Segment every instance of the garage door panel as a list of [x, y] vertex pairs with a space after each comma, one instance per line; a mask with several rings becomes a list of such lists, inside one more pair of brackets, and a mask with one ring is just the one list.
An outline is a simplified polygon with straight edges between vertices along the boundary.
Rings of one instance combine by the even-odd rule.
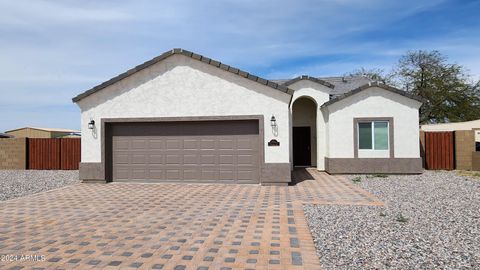
[[217, 156], [212, 154], [212, 155], [207, 154], [203, 154], [201, 155], [200, 156], [200, 164], [212, 165], [217, 163], [216, 162]]
[[218, 144], [218, 148], [221, 150], [225, 149], [232, 150], [234, 149], [235, 145], [235, 141], [232, 139], [220, 139]]
[[177, 169], [167, 169], [166, 172], [166, 179], [169, 180], [180, 180], [182, 179], [181, 174], [181, 170]]
[[149, 169], [149, 179], [156, 180], [160, 180], [165, 179], [164, 170], [160, 169]]
[[129, 162], [129, 156], [128, 152], [118, 152], [117, 155], [114, 156], [114, 163], [119, 164], [128, 164]]
[[137, 180], [148, 179], [147, 174], [147, 170], [144, 168], [136, 168], [132, 170], [132, 174], [131, 177], [133, 180]]
[[[258, 183], [260, 160], [260, 149], [257, 121], [244, 122], [239, 126], [233, 121], [222, 121], [213, 124], [193, 123], [179, 123], [166, 126], [162, 123], [137, 124], [135, 128], [124, 125], [120, 128], [113, 127], [112, 135], [113, 175], [113, 180], [153, 180], [169, 182], [174, 181], [236, 183]], [[213, 135], [209, 135], [208, 125], [216, 128], [211, 130]]]
[[183, 165], [189, 165], [196, 164], [198, 163], [198, 159], [197, 155], [188, 154], [184, 154], [186, 155], [183, 155]]
[[183, 147], [182, 140], [178, 139], [167, 139], [166, 142], [166, 149], [169, 150], [181, 150]]
[[235, 161], [234, 159], [234, 155], [219, 155], [219, 164], [224, 165], [233, 165]]
[[252, 150], [256, 148], [256, 142], [254, 137], [248, 137], [244, 138], [238, 138], [236, 142], [237, 144], [237, 149], [242, 150]]
[[164, 162], [164, 155], [160, 154], [149, 154], [149, 164], [163, 164]]
[[198, 139], [193, 138], [191, 139], [184, 139], [183, 144], [183, 150], [197, 150], [198, 146]]
[[235, 176], [235, 171], [233, 170], [224, 170], [220, 169], [219, 174], [219, 180], [229, 180], [233, 181], [236, 177]]
[[218, 178], [217, 168], [213, 168], [215, 169], [202, 169], [201, 172], [201, 179], [204, 180], [212, 180], [212, 181]]
[[237, 179], [240, 180], [254, 180], [256, 175], [257, 171], [252, 169], [253, 170], [238, 170], [237, 173]]
[[199, 176], [198, 170], [194, 169], [184, 169], [183, 172], [183, 176], [184, 180], [194, 180], [198, 179], [198, 174]]
[[153, 138], [149, 139], [149, 148], [152, 149], [159, 149], [157, 150], [165, 149], [165, 140], [163, 139], [158, 139]]
[[216, 148], [216, 141], [213, 139], [200, 139], [201, 150], [215, 150]]
[[246, 154], [248, 155], [238, 155], [237, 158], [237, 164], [240, 165], [245, 165], [256, 164], [258, 162], [255, 155], [251, 154], [250, 155]]
[[132, 139], [131, 142], [131, 150], [143, 150], [147, 149], [147, 142], [149, 142], [145, 139]]
[[182, 164], [182, 156], [177, 154], [167, 154], [166, 157], [166, 164]]
[[131, 163], [134, 164], [143, 164], [148, 163], [147, 157], [146, 154], [142, 153], [135, 153], [131, 155]]
[[115, 179], [122, 180], [128, 180], [130, 178], [129, 171], [130, 173], [130, 169], [126, 167], [119, 167], [114, 171], [114, 175]]
[[129, 148], [129, 142], [128, 138], [119, 138], [115, 140], [113, 140], [113, 142], [114, 148], [118, 150], [128, 150]]

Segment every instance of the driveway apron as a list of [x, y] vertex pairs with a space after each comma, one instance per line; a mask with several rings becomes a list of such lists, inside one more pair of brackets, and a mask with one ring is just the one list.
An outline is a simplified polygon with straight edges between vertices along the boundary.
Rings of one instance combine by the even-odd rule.
[[333, 176], [310, 169], [297, 174], [299, 183], [289, 186], [228, 185], [216, 184], [132, 184], [124, 183], [98, 184], [79, 184], [0, 203], [0, 253], [7, 261], [0, 261], [0, 269], [21, 268], [53, 269], [57, 268], [74, 269], [274, 269], [321, 269], [309, 229], [303, 214], [303, 204], [338, 204], [381, 205], [377, 198], [340, 176]]

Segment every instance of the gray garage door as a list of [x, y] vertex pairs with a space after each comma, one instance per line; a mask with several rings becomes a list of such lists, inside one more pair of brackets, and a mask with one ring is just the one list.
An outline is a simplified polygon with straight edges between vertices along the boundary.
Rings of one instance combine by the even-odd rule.
[[260, 153], [258, 120], [236, 120], [234, 121], [208, 121], [145, 123], [119, 123], [111, 126], [112, 160], [112, 177], [114, 181], [203, 182], [238, 183], [259, 183]]

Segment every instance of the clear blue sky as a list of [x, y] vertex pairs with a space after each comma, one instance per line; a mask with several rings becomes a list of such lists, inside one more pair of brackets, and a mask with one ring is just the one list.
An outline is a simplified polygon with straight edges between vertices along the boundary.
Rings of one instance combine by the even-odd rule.
[[480, 75], [480, 1], [416, 0], [389, 1], [385, 0], [289, 1], [240, 0], [204, 1], [187, 0], [137, 1], [53, 1], [5, 0], [0, 3], [0, 131], [26, 126], [79, 128], [79, 109], [71, 101], [72, 97], [130, 68], [174, 47], [181, 47], [210, 57], [270, 79], [289, 78], [302, 74], [317, 76], [342, 75], [360, 67], [389, 69], [406, 50], [438, 50], [447, 55], [450, 61], [464, 65], [477, 80]]

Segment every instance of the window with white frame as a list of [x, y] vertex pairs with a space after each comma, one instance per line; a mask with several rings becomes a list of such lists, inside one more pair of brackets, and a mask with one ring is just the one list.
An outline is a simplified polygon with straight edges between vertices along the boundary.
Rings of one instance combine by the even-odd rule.
[[389, 150], [389, 121], [363, 121], [358, 123], [358, 150]]

